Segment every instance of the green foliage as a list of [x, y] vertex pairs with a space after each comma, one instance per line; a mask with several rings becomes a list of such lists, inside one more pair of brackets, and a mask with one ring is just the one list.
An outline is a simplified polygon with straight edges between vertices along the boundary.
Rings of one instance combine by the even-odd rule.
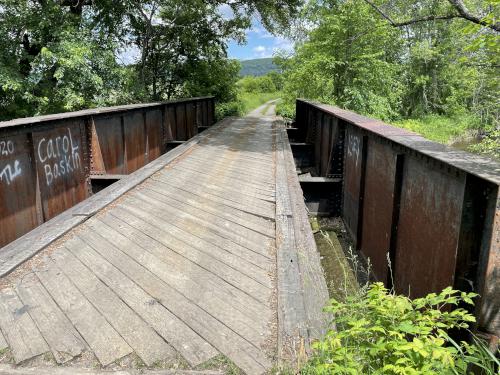
[[370, 285], [366, 294], [349, 296], [342, 302], [332, 299], [326, 310], [333, 314], [336, 327], [332, 327], [323, 340], [314, 344], [315, 354], [302, 371], [303, 374], [447, 374], [466, 374], [469, 365], [476, 364], [484, 367], [487, 374], [495, 374], [494, 366], [499, 363], [492, 354], [483, 346], [464, 342], [456, 343], [448, 336], [447, 329], [467, 329], [476, 319], [464, 309], [456, 306], [463, 303], [471, 305], [476, 294], [460, 292], [447, 288], [438, 294], [432, 293], [425, 297], [412, 300], [388, 291], [381, 282]]
[[442, 143], [447, 143], [464, 134], [467, 130], [471, 129], [471, 125], [475, 119], [471, 116], [450, 118], [449, 117], [432, 114], [415, 119], [408, 119], [395, 122], [395, 125], [412, 131], [422, 135], [427, 138]]
[[[400, 31], [389, 27], [382, 19], [372, 19], [372, 8], [363, 1], [348, 0], [344, 2], [327, 1], [316, 4], [314, 15], [316, 26], [309, 34], [306, 42], [297, 46], [295, 56], [288, 58], [276, 57], [276, 63], [283, 69], [286, 84], [284, 89], [286, 102], [291, 102], [297, 97], [304, 97], [338, 105], [361, 113], [373, 115], [386, 119], [396, 117], [401, 106], [402, 85], [400, 79], [402, 69], [397, 54], [402, 48]], [[366, 19], [371, 19], [368, 26]]]
[[470, 146], [469, 150], [473, 152], [478, 152], [483, 153], [490, 156], [494, 158], [500, 159], [500, 130], [494, 130], [485, 137], [480, 143]]
[[[45, 0], [40, 1], [16, 0], [0, 0], [0, 120], [105, 105], [168, 99], [182, 96], [201, 95], [215, 95], [218, 101], [227, 102], [235, 101], [237, 93], [235, 85], [240, 68], [237, 63], [226, 59], [227, 40], [234, 39], [244, 41], [245, 31], [250, 25], [252, 17], [258, 16], [269, 30], [282, 30], [287, 27], [301, 2], [300, 0], [282, 0], [279, 7], [260, 0], [245, 0], [236, 2], [227, 0], [207, 1], [202, 0], [74, 1]], [[130, 66], [123, 66], [118, 61], [121, 52], [134, 46], [138, 54], [138, 61]], [[224, 6], [232, 10], [233, 17], [225, 17], [220, 10]]]
[[243, 101], [232, 101], [230, 102], [225, 102], [217, 103], [216, 106], [215, 112], [216, 122], [226, 117], [235, 116], [239, 116], [243, 115], [245, 111]]
[[280, 96], [280, 92], [260, 93], [253, 93], [243, 92], [239, 94], [239, 98], [242, 103], [242, 114], [246, 114], [267, 102], [274, 99], [278, 99]]
[[[500, 52], [500, 33], [460, 18], [412, 23], [396, 28], [374, 8], [381, 10], [395, 23], [457, 12], [450, 2], [421, 1], [417, 4], [404, 0], [393, 2], [386, 0], [362, 1], [310, 0], [295, 31], [300, 38], [293, 56], [277, 56], [274, 61], [282, 69], [285, 80], [284, 103], [278, 110], [290, 115], [296, 97], [303, 97], [331, 104], [408, 127], [441, 142], [449, 142], [451, 138], [468, 133], [487, 133], [499, 126], [500, 106], [498, 99]], [[466, 2], [471, 13], [485, 15], [484, 21], [491, 24], [500, 18], [500, 7], [498, 1]], [[497, 138], [493, 137], [473, 150], [494, 149]]]
[[273, 71], [277, 71], [278, 67], [274, 63], [272, 58], [262, 58], [258, 59], [253, 59], [241, 61], [241, 65], [240, 76], [244, 77], [245, 76], [260, 76], [265, 75]]
[[240, 79], [237, 84], [239, 89], [243, 92], [250, 93], [259, 93], [274, 92], [278, 90], [273, 79], [270, 75], [265, 75], [259, 77], [247, 76]]
[[281, 101], [277, 106], [276, 109], [276, 113], [278, 116], [282, 116], [284, 118], [292, 120], [295, 119], [296, 111], [295, 103], [294, 102], [290, 103], [290, 102]]

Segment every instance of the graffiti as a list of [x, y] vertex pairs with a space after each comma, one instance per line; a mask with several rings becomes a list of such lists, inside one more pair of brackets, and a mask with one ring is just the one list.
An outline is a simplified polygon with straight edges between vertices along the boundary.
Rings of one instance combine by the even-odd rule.
[[14, 153], [14, 143], [10, 140], [6, 141], [0, 141], [0, 155], [7, 156], [5, 155], [10, 155]]
[[358, 165], [359, 156], [360, 150], [360, 141], [358, 137], [351, 135], [349, 135], [348, 150], [348, 156], [351, 158], [355, 157], [355, 162], [356, 168]]
[[11, 164], [6, 165], [0, 173], [0, 181], [5, 181], [9, 186], [13, 181], [14, 179], [22, 174], [22, 171], [20, 167], [20, 162], [17, 160], [15, 160], [13, 169]]
[[48, 187], [57, 179], [67, 175], [70, 175], [81, 169], [81, 158], [78, 144], [74, 142], [70, 129], [68, 127], [67, 132], [64, 136], [58, 136], [47, 139], [43, 138], [38, 142], [37, 149], [37, 154], [39, 162], [42, 163], [45, 176], [45, 180]]

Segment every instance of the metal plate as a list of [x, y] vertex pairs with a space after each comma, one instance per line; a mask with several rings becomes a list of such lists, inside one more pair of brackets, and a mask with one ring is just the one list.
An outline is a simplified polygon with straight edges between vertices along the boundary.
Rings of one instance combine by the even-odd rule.
[[195, 123], [195, 106], [191, 103], [187, 103], [185, 104], [186, 110], [186, 121], [187, 137], [188, 139], [192, 137], [197, 134], [197, 127]]
[[412, 298], [420, 297], [431, 292], [436, 292], [453, 285], [456, 262], [456, 255], [459, 238], [465, 182], [465, 174], [454, 171], [448, 171], [448, 167], [438, 162], [428, 162], [426, 157], [407, 156], [404, 169], [396, 252], [395, 279], [395, 286], [398, 293], [409, 294]]
[[388, 273], [388, 264], [387, 255], [390, 249], [390, 243], [392, 226], [394, 187], [395, 183], [396, 163], [396, 155], [388, 143], [384, 144], [371, 138], [369, 147], [367, 151], [367, 161], [365, 181], [362, 234], [361, 249], [366, 258], [370, 259], [373, 271], [377, 279], [385, 283]]
[[94, 129], [92, 139], [92, 173], [121, 174], [125, 174], [126, 170], [124, 156], [123, 129], [120, 115], [115, 117], [97, 117], [93, 119]]
[[165, 118], [165, 128], [164, 133], [166, 138], [165, 139], [165, 143], [175, 140], [177, 140], [176, 121], [175, 106], [171, 105], [167, 105], [165, 112], [166, 113]]
[[150, 110], [146, 112], [146, 121], [147, 141], [147, 145], [148, 161], [152, 161], [159, 157], [162, 151], [162, 112], [159, 110]]
[[33, 133], [33, 145], [40, 190], [44, 220], [46, 221], [87, 198], [89, 192], [87, 183], [88, 167], [85, 163], [84, 149], [85, 125], [80, 118], [60, 124], [55, 128]]
[[363, 138], [361, 132], [353, 126], [348, 126], [346, 132], [346, 141], [344, 186], [343, 209], [343, 216], [346, 227], [355, 243], [357, 242], [358, 222], [360, 205], [361, 181], [363, 145]]
[[186, 118], [185, 107], [184, 103], [178, 103], [180, 104], [176, 104], [175, 110], [176, 116], [176, 133], [177, 135], [176, 140], [183, 141], [187, 140]]
[[34, 188], [36, 185], [36, 180], [31, 163], [30, 153], [30, 149], [27, 136], [25, 134], [0, 138], [0, 214], [0, 248], [20, 236], [26, 233], [38, 225], [36, 206], [36, 194]]
[[146, 140], [144, 116], [142, 112], [134, 112], [136, 113], [128, 114], [123, 116], [125, 153], [126, 157], [126, 173], [130, 173], [140, 168], [146, 164]]

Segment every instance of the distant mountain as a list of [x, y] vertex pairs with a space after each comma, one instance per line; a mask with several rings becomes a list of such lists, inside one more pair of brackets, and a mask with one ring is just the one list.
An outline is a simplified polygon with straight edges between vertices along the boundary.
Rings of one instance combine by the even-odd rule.
[[245, 60], [240, 61], [242, 67], [240, 71], [240, 76], [261, 76], [266, 74], [272, 71], [279, 71], [278, 67], [273, 63], [273, 58], [262, 58], [258, 59]]

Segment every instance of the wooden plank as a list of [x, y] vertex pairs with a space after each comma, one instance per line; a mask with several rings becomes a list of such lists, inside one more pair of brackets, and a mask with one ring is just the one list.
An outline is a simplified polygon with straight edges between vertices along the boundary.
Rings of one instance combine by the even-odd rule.
[[229, 183], [233, 182], [235, 184], [243, 182], [247, 186], [251, 187], [257, 191], [264, 193], [272, 194], [274, 191], [274, 183], [266, 181], [264, 182], [260, 181], [253, 177], [247, 176], [237, 173], [232, 173], [223, 169], [218, 170], [214, 169], [210, 171], [201, 167], [193, 166], [186, 163], [180, 163], [170, 168], [167, 173], [177, 172], [184, 172], [189, 171], [191, 174], [194, 173], [201, 175], [200, 178], [203, 176], [207, 176], [204, 178], [212, 179], [216, 177], [221, 178], [227, 179]]
[[81, 354], [86, 348], [85, 342], [64, 314], [41, 284], [34, 274], [26, 275], [16, 286], [16, 291], [25, 306], [29, 306], [29, 312], [48, 345], [57, 363], [64, 363]]
[[206, 173], [196, 171], [184, 166], [181, 162], [178, 167], [170, 169], [158, 176], [165, 178], [177, 180], [183, 180], [190, 181], [191, 185], [193, 180], [195, 185], [208, 189], [218, 191], [222, 190], [227, 193], [230, 193], [237, 197], [241, 197], [241, 193], [240, 189], [244, 187], [245, 196], [246, 195], [253, 199], [259, 199], [272, 202], [267, 204], [274, 203], [275, 193], [274, 188], [263, 187], [262, 185], [258, 185], [254, 182], [250, 182], [237, 175], [230, 175], [215, 171], [211, 171], [207, 168]]
[[173, 370], [167, 369], [156, 370], [136, 369], [105, 370], [71, 367], [17, 367], [7, 364], [0, 364], [0, 375], [225, 375], [221, 370], [181, 370], [177, 369]]
[[262, 351], [254, 346], [202, 309], [188, 300], [181, 294], [162, 281], [148, 270], [129, 257], [123, 256], [122, 251], [113, 251], [113, 245], [109, 244], [101, 250], [100, 255], [106, 259], [158, 301], [168, 305], [169, 310], [222, 353], [228, 357], [239, 367], [246, 372], [252, 374], [260, 374], [271, 367], [271, 363]]
[[[120, 251], [129, 256], [177, 291], [181, 293], [190, 301], [214, 316], [243, 337], [257, 346], [261, 345], [263, 335], [267, 330], [267, 324], [266, 317], [272, 316], [272, 311], [261, 306], [258, 313], [249, 313], [257, 308], [247, 307], [251, 303], [256, 304], [255, 299], [239, 308], [236, 302], [238, 297], [237, 290], [232, 290], [234, 295], [226, 294], [227, 288], [223, 291], [220, 284], [214, 284], [208, 272], [194, 265], [176, 264], [172, 259], [165, 257], [160, 258], [146, 251], [141, 247], [118, 233], [114, 233], [114, 248], [107, 246], [107, 251]], [[95, 248], [99, 246], [99, 241], [93, 236], [88, 236], [81, 232], [80, 237]]]
[[330, 318], [323, 310], [329, 299], [328, 291], [319, 255], [309, 221], [306, 208], [303, 199], [303, 195], [298, 178], [295, 172], [295, 166], [292, 152], [287, 137], [286, 130], [282, 126], [281, 131], [284, 149], [283, 152], [285, 165], [284, 168], [287, 174], [287, 183], [292, 204], [293, 220], [293, 224], [295, 236], [295, 247], [298, 254], [298, 263], [302, 280], [307, 318], [307, 327], [309, 336], [311, 341], [322, 337], [326, 332]]
[[275, 228], [273, 222], [247, 213], [229, 206], [206, 199], [200, 199], [195, 195], [191, 193], [164, 185], [159, 186], [157, 183], [149, 183], [143, 187], [166, 196], [175, 196], [178, 200], [187, 205], [193, 206], [205, 211], [234, 222], [238, 224], [246, 227], [271, 238], [275, 238]]
[[190, 185], [170, 179], [165, 176], [155, 175], [151, 179], [198, 195], [203, 198], [212, 199], [221, 202], [227, 203], [227, 204], [246, 212], [266, 218], [274, 220], [275, 212], [274, 205], [269, 202], [255, 200], [251, 205], [246, 201], [242, 204], [241, 197], [236, 195], [217, 191], [204, 189], [197, 186]]
[[203, 159], [204, 153], [196, 152], [191, 155], [183, 161], [183, 164], [190, 165], [200, 168], [211, 168], [215, 170], [224, 170], [228, 172], [235, 173], [254, 178], [258, 181], [268, 182], [273, 180], [273, 170], [274, 164], [272, 159], [269, 164], [263, 164], [259, 167], [255, 167], [250, 163], [245, 160], [238, 158], [222, 161], [217, 155], [212, 158], [208, 155]]
[[[156, 230], [168, 230], [176, 233], [178, 238], [186, 242], [195, 241], [198, 243], [202, 242], [214, 245], [242, 259], [242, 260], [255, 265], [267, 271], [272, 263], [270, 258], [239, 245], [227, 239], [217, 235], [196, 224], [194, 225], [178, 221], [174, 221], [165, 218], [160, 211], [143, 201], [128, 197], [127, 202], [123, 202], [118, 209], [125, 209], [139, 218], [156, 227]], [[152, 212], [145, 212], [139, 207], [147, 207], [148, 210], [155, 210]]]
[[[252, 230], [242, 225], [205, 211], [195, 206], [186, 205], [173, 197], [162, 195], [146, 188], [136, 191], [135, 196], [139, 197], [154, 203], [162, 207], [164, 206], [182, 213], [184, 213], [200, 220], [206, 221], [220, 228], [223, 228], [223, 232], [227, 232], [234, 233], [245, 240], [259, 245], [263, 248], [268, 248], [265, 255], [270, 254], [268, 250], [273, 237], [267, 236]], [[200, 202], [199, 206], [203, 207], [203, 202]]]
[[230, 215], [225, 215], [224, 207], [214, 210], [211, 205], [203, 200], [197, 200], [195, 205], [191, 204], [183, 199], [178, 197], [174, 194], [163, 194], [155, 189], [151, 189], [148, 185], [144, 185], [142, 189], [137, 192], [168, 206], [188, 213], [201, 219], [210, 221], [215, 224], [224, 228], [235, 232], [248, 239], [258, 243], [265, 243], [275, 238], [271, 230], [266, 231], [266, 233], [262, 233], [256, 230], [249, 228], [247, 224]]
[[223, 240], [238, 245], [240, 249], [245, 248], [267, 258], [271, 258], [270, 251], [271, 239], [264, 237], [259, 241], [254, 238], [249, 238], [239, 232], [234, 232], [224, 226], [219, 226], [206, 219], [197, 216], [186, 210], [181, 210], [151, 198], [138, 191], [134, 195], [129, 196], [129, 200], [145, 207], [151, 207], [153, 215], [162, 218], [168, 213], [170, 222], [180, 227], [188, 227], [195, 231], [202, 232], [204, 237], [210, 236], [218, 241]]
[[170, 187], [171, 188], [178, 189], [197, 196], [204, 199], [209, 199], [215, 202], [223, 204], [234, 208], [246, 213], [251, 214], [255, 216], [260, 217], [265, 220], [274, 220], [274, 216], [275, 214], [274, 209], [268, 210], [269, 209], [264, 210], [246, 205], [237, 200], [233, 199], [227, 199], [226, 197], [222, 197], [206, 192], [202, 189], [194, 189], [190, 186], [173, 184], [171, 180], [165, 179], [161, 179], [157, 176], [153, 176], [149, 181], [154, 181]]
[[[265, 296], [272, 290], [274, 286], [267, 273], [260, 269], [247, 264], [246, 274], [228, 264], [226, 260], [228, 256], [219, 258], [209, 249], [202, 251], [169, 235], [166, 231], [159, 231], [140, 220], [126, 220], [122, 217], [121, 219], [111, 215], [106, 215], [99, 218], [100, 222], [105, 224], [141, 246], [165, 256], [168, 254], [175, 257], [180, 257], [197, 265], [210, 272], [218, 278], [258, 300], [257, 296]], [[106, 233], [101, 234], [106, 237]], [[263, 304], [267, 305], [266, 300]], [[217, 279], [218, 283], [222, 282]], [[255, 274], [258, 273], [259, 277]]]
[[10, 347], [16, 364], [20, 363], [49, 351], [49, 348], [29, 314], [29, 307], [24, 305], [12, 288], [5, 288], [0, 293], [0, 327], [5, 335]]
[[178, 183], [182, 183], [201, 188], [207, 191], [214, 191], [233, 194], [231, 195], [236, 196], [242, 201], [247, 199], [254, 200], [261, 200], [272, 203], [275, 203], [275, 192], [264, 192], [254, 189], [246, 184], [242, 184], [241, 181], [236, 180], [230, 181], [216, 174], [210, 175], [199, 175], [182, 169], [174, 170], [170, 169], [161, 175], [162, 177], [170, 180], [174, 180]]
[[99, 311], [142, 360], [148, 367], [158, 361], [175, 358], [175, 351], [154, 331], [127, 305], [103, 283], [86, 267], [65, 248], [61, 248], [54, 252], [51, 256], [59, 267], [74, 284]]
[[298, 355], [302, 338], [308, 338], [307, 331], [305, 326], [306, 318], [303, 291], [297, 253], [295, 247], [295, 236], [292, 215], [293, 215], [288, 187], [288, 180], [286, 175], [282, 135], [278, 133], [277, 146], [277, 160], [276, 183], [277, 192], [276, 213], [276, 225], [277, 273], [278, 295], [278, 355], [281, 360], [285, 359], [292, 360]]
[[233, 171], [244, 172], [250, 175], [266, 178], [273, 178], [272, 164], [264, 163], [255, 164], [245, 159], [237, 158], [239, 159], [229, 159], [220, 154], [212, 158], [210, 154], [204, 157], [205, 153], [197, 152], [191, 154], [187, 161], [205, 167], [210, 165], [216, 167], [226, 167]]
[[138, 314], [157, 332], [168, 342], [188, 361], [191, 366], [197, 366], [207, 361], [219, 353], [213, 347], [172, 313], [160, 302], [148, 294], [124, 274], [97, 253], [93, 248], [78, 237], [75, 237], [65, 244], [68, 250], [87, 266], [127, 304]]
[[86, 298], [82, 294], [50, 259], [44, 257], [44, 264], [38, 266], [34, 271], [44, 286], [58, 305], [85, 340], [98, 359], [102, 366], [106, 366], [129, 354], [133, 351], [129, 346], [106, 320]]

